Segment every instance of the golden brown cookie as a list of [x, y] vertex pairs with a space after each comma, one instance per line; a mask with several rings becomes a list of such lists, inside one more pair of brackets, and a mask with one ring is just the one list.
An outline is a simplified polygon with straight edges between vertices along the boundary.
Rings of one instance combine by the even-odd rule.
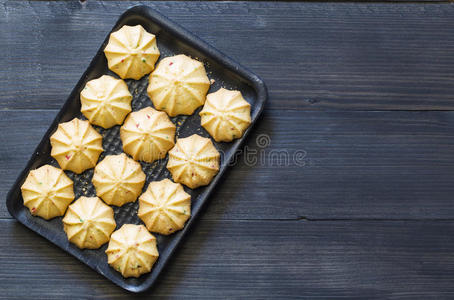
[[157, 111], [150, 107], [148, 107], [136, 112], [132, 112], [127, 118], [120, 130], [120, 136], [123, 144], [123, 148], [126, 153], [132, 156], [134, 160], [141, 160], [150, 163], [158, 159], [164, 158], [168, 152], [174, 145], [175, 132], [176, 128], [165, 113]]
[[121, 125], [127, 115], [131, 110], [131, 105], [132, 97], [125, 82], [121, 79], [117, 79], [111, 76], [104, 75], [99, 78], [88, 81], [80, 95], [81, 105], [81, 111], [90, 122], [92, 124], [100, 126], [104, 128], [109, 128], [117, 125]]
[[208, 78], [203, 64], [185, 55], [176, 55], [178, 56], [167, 57], [161, 60], [149, 78], [149, 85], [147, 91], [149, 96], [153, 103], [154, 107], [158, 110], [164, 110], [169, 116], [184, 115], [191, 115], [195, 109], [201, 106], [205, 103], [206, 94], [210, 86], [210, 82]]
[[156, 232], [165, 235], [171, 234], [183, 228], [186, 222], [189, 218], [191, 214], [191, 196], [185, 192], [181, 184], [175, 183], [168, 179], [163, 179], [165, 180], [151, 182], [146, 191], [139, 197], [139, 206], [138, 215], [145, 224], [149, 231]]
[[108, 204], [111, 205], [121, 206], [126, 203], [130, 202], [134, 202], [141, 193], [146, 177], [139, 163], [130, 158], [126, 154], [122, 153], [118, 155], [110, 155], [105, 157], [95, 168], [92, 182], [95, 187], [97, 195]]
[[70, 205], [63, 220], [64, 231], [66, 232], [69, 241], [73, 243], [78, 247], [82, 249], [96, 249], [109, 241], [111, 233], [113, 232], [116, 226], [113, 209], [104, 203], [97, 197], [81, 197]]
[[169, 159], [167, 165], [167, 169], [171, 172], [173, 180], [176, 182], [182, 183], [192, 189], [209, 184], [213, 178], [219, 171], [219, 165], [220, 155], [209, 138], [205, 138], [195, 134], [189, 137], [177, 139], [174, 149], [173, 147], [169, 152]]
[[106, 251], [108, 262], [115, 270], [121, 273], [123, 277], [138, 277], [142, 274], [150, 272], [159, 255], [156, 244], [156, 238], [142, 225], [124, 224], [121, 228], [113, 233]]
[[88, 122], [75, 118], [73, 120], [64, 123], [60, 123], [56, 131], [50, 138], [51, 146], [52, 144], [51, 156], [55, 158], [63, 170], [69, 170], [79, 174], [86, 170], [95, 166], [100, 155], [103, 151], [102, 144], [102, 137]]
[[104, 50], [108, 63], [108, 68], [124, 79], [129, 78], [137, 80], [152, 71], [156, 62], [159, 57], [160, 53], [157, 46], [155, 35], [148, 32], [140, 25], [132, 26], [125, 25], [117, 31], [110, 34], [109, 42]]
[[31, 214], [34, 215], [39, 216], [47, 220], [55, 217], [64, 215], [68, 206], [74, 199], [73, 182], [62, 170], [49, 165], [45, 165], [37, 169], [31, 171], [27, 177], [21, 188], [24, 205], [29, 209]]
[[229, 142], [236, 138], [240, 138], [251, 123], [250, 105], [242, 96], [241, 92], [234, 90], [229, 90], [222, 88], [215, 92], [207, 95], [207, 99], [203, 108], [199, 114], [201, 117], [201, 124], [217, 142]]

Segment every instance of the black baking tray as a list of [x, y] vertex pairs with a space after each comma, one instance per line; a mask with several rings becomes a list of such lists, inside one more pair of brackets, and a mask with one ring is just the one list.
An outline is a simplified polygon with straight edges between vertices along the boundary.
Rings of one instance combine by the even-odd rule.
[[[230, 143], [213, 143], [221, 154], [221, 167], [219, 173], [208, 186], [192, 190], [185, 187], [185, 191], [192, 195], [192, 215], [183, 230], [169, 236], [156, 235], [160, 255], [151, 272], [138, 278], [124, 278], [107, 264], [107, 258], [104, 252], [107, 244], [96, 250], [81, 250], [74, 245], [69, 243], [63, 230], [61, 217], [46, 221], [41, 218], [32, 216], [24, 205], [20, 188], [30, 170], [37, 168], [45, 164], [58, 165], [50, 155], [51, 148], [49, 138], [56, 129], [59, 123], [68, 121], [75, 117], [84, 118], [80, 111], [80, 92], [87, 82], [104, 74], [118, 77], [109, 71], [103, 50], [108, 40], [108, 35], [87, 69], [75, 87], [23, 170], [7, 195], [7, 206], [10, 214], [23, 224], [71, 254], [124, 289], [134, 292], [144, 291], [152, 285], [192, 224], [228, 166], [231, 160], [246, 137], [262, 111], [267, 97], [265, 83], [258, 77], [194, 35], [147, 6], [135, 6], [123, 13], [111, 31], [115, 31], [124, 25], [142, 25], [147, 31], [156, 35], [161, 54], [160, 58], [180, 54], [186, 54], [203, 62], [209, 78], [215, 80], [209, 92], [215, 91], [221, 87], [240, 90], [244, 97], [251, 105], [251, 125], [242, 138]], [[195, 133], [209, 138], [208, 134], [200, 125], [199, 108], [192, 116], [178, 116], [170, 119], [177, 125], [177, 137], [186, 137]], [[146, 106], [153, 106], [147, 95], [148, 75], [138, 81], [125, 80], [133, 96], [132, 107], [134, 112]], [[119, 125], [107, 130], [94, 126], [102, 134], [104, 151], [99, 160], [106, 155], [122, 153], [122, 147], [119, 135]], [[95, 190], [91, 182], [93, 168], [79, 175], [67, 171], [66, 174], [73, 180], [76, 199], [81, 196], [95, 196]], [[167, 162], [167, 157], [151, 164], [140, 162], [147, 177], [144, 191], [150, 181], [172, 178], [165, 166]], [[117, 229], [125, 223], [141, 224], [141, 220], [137, 217], [138, 201], [114, 209]]]

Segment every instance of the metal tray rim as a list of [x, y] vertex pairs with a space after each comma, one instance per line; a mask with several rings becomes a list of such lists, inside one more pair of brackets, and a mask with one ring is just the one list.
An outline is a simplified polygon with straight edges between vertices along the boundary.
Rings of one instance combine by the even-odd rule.
[[25, 222], [18, 216], [13, 208], [13, 202], [17, 200], [12, 195], [13, 191], [19, 188], [20, 183], [27, 173], [35, 159], [39, 154], [44, 144], [49, 138], [58, 124], [61, 117], [78, 92], [78, 87], [82, 85], [86, 78], [89, 71], [94, 67], [95, 63], [103, 54], [104, 47], [108, 40], [110, 34], [120, 23], [123, 18], [130, 14], [138, 14], [144, 16], [179, 38], [185, 42], [232, 71], [249, 80], [257, 95], [257, 101], [259, 104], [257, 112], [251, 121], [251, 126], [247, 129], [242, 138], [234, 142], [235, 152], [243, 144], [251, 129], [262, 112], [268, 95], [266, 86], [263, 80], [253, 73], [195, 35], [150, 7], [145, 5], [138, 5], [130, 8], [120, 15], [117, 21], [98, 50], [96, 54], [62, 106], [25, 166], [10, 189], [6, 197], [7, 208], [10, 214], [25, 226], [51, 242], [63, 250], [69, 253], [86, 265], [104, 276], [117, 285], [131, 292], [142, 292], [148, 289], [152, 286], [163, 269], [192, 225], [199, 215], [201, 210], [205, 205], [214, 188], [225, 172], [228, 166], [221, 167], [219, 172], [210, 184], [206, 188], [205, 201], [202, 202], [200, 210], [188, 220], [184, 228], [180, 231], [181, 233], [170, 242], [171, 248], [167, 256], [162, 264], [159, 269], [154, 269], [150, 277], [140, 285], [136, 286], [128, 285], [125, 280], [121, 281], [108, 277], [100, 270], [88, 264], [78, 254], [69, 251], [50, 237]]

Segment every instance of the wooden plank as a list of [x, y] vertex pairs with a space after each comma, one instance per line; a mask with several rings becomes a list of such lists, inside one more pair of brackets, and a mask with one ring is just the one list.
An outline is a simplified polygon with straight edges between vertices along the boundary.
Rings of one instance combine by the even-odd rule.
[[[236, 164], [228, 172], [211, 198], [204, 215], [209, 219], [296, 219], [304, 217], [311, 219], [349, 219], [353, 218], [400, 219], [451, 219], [454, 214], [452, 199], [454, 192], [454, 112], [313, 112], [268, 110], [258, 123]], [[6, 193], [23, 167], [55, 115], [56, 111], [17, 110], [13, 111], [0, 111], [0, 181], [0, 197], [5, 199]], [[9, 218], [3, 200], [0, 204], [0, 218]], [[262, 142], [269, 137], [269, 147], [258, 146], [258, 139]]]
[[[351, 3], [193, 2], [145, 2], [201, 37], [264, 78], [270, 90], [269, 109], [327, 110], [454, 110], [454, 79], [452, 72], [454, 65], [454, 7], [450, 4], [423, 4], [405, 3], [393, 5], [386, 3]], [[2, 89], [0, 108], [59, 108], [85, 69], [106, 35], [120, 14], [129, 7], [142, 2], [88, 1], [82, 4], [77, 1], [36, 2], [0, 0], [1, 54], [0, 85]]]
[[[158, 298], [211, 299], [225, 298], [284, 299], [308, 298], [313, 299], [379, 299], [388, 298], [411, 299], [418, 296], [427, 299], [453, 298], [454, 294], [454, 257], [451, 252], [454, 245], [454, 223], [442, 221], [389, 221], [385, 222], [369, 221], [360, 222], [248, 221], [216, 221], [200, 220], [170, 263], [153, 289], [136, 297], [146, 299], [153, 295]], [[0, 299], [61, 299], [68, 295], [80, 299], [121, 299], [131, 296], [67, 254], [12, 220], [2, 220], [0, 224], [0, 254], [0, 279]]]

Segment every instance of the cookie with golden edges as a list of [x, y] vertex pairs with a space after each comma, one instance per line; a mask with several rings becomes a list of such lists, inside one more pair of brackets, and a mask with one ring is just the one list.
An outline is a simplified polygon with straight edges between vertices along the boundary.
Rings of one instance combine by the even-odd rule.
[[73, 182], [62, 170], [49, 165], [45, 165], [37, 169], [30, 171], [21, 188], [22, 196], [25, 205], [29, 210], [32, 215], [41, 217], [47, 220], [51, 219], [55, 217], [64, 215], [68, 206], [74, 199]]
[[51, 152], [51, 156], [55, 158], [63, 170], [69, 170], [79, 174], [86, 170], [94, 167], [98, 161], [99, 155], [103, 152], [102, 143], [102, 136], [91, 126], [89, 122], [75, 118], [71, 121], [59, 124], [57, 129], [50, 138], [50, 142], [52, 147]]
[[65, 233], [66, 233], [69, 241], [82, 249], [96, 249], [109, 241], [111, 233], [113, 232], [116, 226], [113, 209], [104, 203], [97, 197], [86, 197], [82, 196], [69, 206], [68, 210], [62, 221]]
[[155, 64], [159, 57], [160, 53], [156, 43], [156, 36], [148, 32], [140, 25], [132, 26], [124, 25], [119, 30], [112, 33], [110, 35], [108, 43], [104, 50], [105, 55], [107, 59], [109, 69], [116, 73], [123, 79], [127, 79], [128, 78], [138, 80], [145, 75], [150, 73], [154, 68]]
[[92, 182], [96, 190], [96, 195], [110, 205], [121, 206], [129, 202], [134, 202], [141, 193], [146, 177], [139, 163], [128, 157], [124, 152], [118, 155], [107, 155], [95, 168]]
[[121, 273], [123, 277], [138, 277], [143, 274], [150, 272], [159, 255], [156, 243], [156, 238], [142, 225], [124, 224], [121, 228], [115, 231], [112, 235], [106, 252], [108, 260], [108, 264], [116, 270]]
[[167, 168], [170, 172], [174, 181], [185, 185], [192, 189], [209, 184], [213, 178], [219, 171], [220, 159], [220, 154], [214, 146], [212, 142], [209, 138], [205, 138], [195, 134], [189, 137], [177, 139], [174, 149], [173, 147], [169, 152], [169, 159], [167, 164]]
[[249, 127], [251, 120], [250, 104], [244, 99], [240, 91], [232, 90], [222, 88], [217, 91], [207, 95], [207, 99], [203, 108], [199, 114], [201, 117], [201, 124], [214, 139], [218, 142], [229, 142], [242, 136], [245, 130]]
[[166, 112], [169, 116], [184, 115], [191, 115], [195, 109], [205, 104], [206, 94], [210, 86], [210, 82], [208, 78], [203, 64], [185, 55], [177, 55], [162, 59], [149, 77], [149, 83], [147, 92], [155, 108]]
[[138, 215], [145, 224], [149, 231], [156, 232], [165, 235], [171, 234], [183, 228], [191, 213], [191, 196], [185, 192], [181, 184], [175, 183], [168, 179], [151, 182], [145, 192], [139, 197], [139, 206]]

